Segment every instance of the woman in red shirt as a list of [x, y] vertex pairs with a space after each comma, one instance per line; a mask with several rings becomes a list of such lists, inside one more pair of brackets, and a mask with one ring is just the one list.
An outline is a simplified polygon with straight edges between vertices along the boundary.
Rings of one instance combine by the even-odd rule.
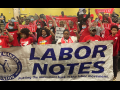
[[112, 27], [111, 25], [111, 32], [112, 34], [108, 36], [106, 40], [113, 40], [113, 65], [114, 79], [112, 80], [115, 80], [117, 76], [118, 66], [118, 53], [120, 46], [119, 48], [120, 39], [120, 35], [117, 34], [117, 33], [119, 29], [117, 25], [113, 25]]
[[[51, 44], [52, 42], [55, 38], [55, 34], [46, 26], [45, 27], [41, 29], [40, 33], [40, 37], [38, 39], [38, 45], [40, 45]], [[51, 34], [51, 35], [50, 36], [50, 34]]]
[[25, 28], [21, 30], [21, 34], [22, 38], [21, 37], [20, 44], [21, 46], [25, 46], [31, 44], [33, 44], [33, 37], [30, 37], [30, 30], [26, 28]]

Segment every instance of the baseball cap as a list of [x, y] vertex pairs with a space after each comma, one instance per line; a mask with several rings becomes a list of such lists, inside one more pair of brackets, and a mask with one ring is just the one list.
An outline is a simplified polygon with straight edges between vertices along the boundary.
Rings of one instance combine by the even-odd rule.
[[90, 31], [95, 30], [96, 30], [96, 27], [92, 27], [91, 26]]

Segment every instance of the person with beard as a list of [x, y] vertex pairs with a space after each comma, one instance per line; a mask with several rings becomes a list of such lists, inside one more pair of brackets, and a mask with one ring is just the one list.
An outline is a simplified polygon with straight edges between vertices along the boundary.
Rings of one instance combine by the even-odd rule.
[[84, 18], [83, 19], [83, 14], [78, 16], [78, 22], [80, 30], [81, 32], [82, 28], [82, 23], [87, 21], [87, 20], [90, 16], [90, 7], [88, 10], [88, 15]]
[[14, 25], [15, 26], [13, 22], [10, 22], [7, 30], [8, 30], [8, 31], [14, 39], [13, 41], [8, 44], [11, 46], [20, 46], [20, 45], [17, 39], [18, 35], [19, 33], [20, 35], [20, 28], [18, 23], [16, 23], [16, 25], [18, 29], [14, 29]]

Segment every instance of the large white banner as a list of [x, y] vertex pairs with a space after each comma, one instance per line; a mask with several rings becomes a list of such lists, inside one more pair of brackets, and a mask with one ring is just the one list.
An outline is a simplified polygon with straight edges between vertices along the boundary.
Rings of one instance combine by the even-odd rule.
[[15, 47], [8, 49], [0, 49], [0, 80], [7, 80], [12, 81], [10, 80], [17, 81], [109, 81], [113, 79], [113, 60], [112, 56], [113, 52], [113, 46], [111, 43], [111, 41], [92, 41], [94, 42], [86, 43], [76, 43], [66, 44], [56, 45], [52, 44], [48, 45], [30, 45], [22, 47]]

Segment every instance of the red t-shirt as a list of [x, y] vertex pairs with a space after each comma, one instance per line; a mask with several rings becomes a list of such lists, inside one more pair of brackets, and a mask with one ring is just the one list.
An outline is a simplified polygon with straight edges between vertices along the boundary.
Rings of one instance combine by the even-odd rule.
[[38, 38], [38, 44], [40, 45], [51, 44], [52, 42], [52, 35], [48, 36], [44, 38], [41, 36]]
[[80, 36], [79, 42], [81, 42], [85, 36], [90, 35], [90, 33], [88, 29], [88, 27], [86, 28], [81, 30], [79, 34]]
[[109, 35], [111, 36], [108, 36], [106, 40], [113, 40], [114, 41], [113, 48], [113, 56], [116, 56], [118, 54], [119, 48], [120, 44], [119, 46], [120, 37], [117, 33], [115, 36]]
[[[20, 24], [18, 22], [14, 22], [14, 29], [18, 29], [17, 25], [16, 24], [16, 23]], [[8, 28], [9, 24], [9, 23], [7, 23], [5, 27], [5, 29], [10, 29]]]
[[9, 40], [8, 36], [0, 36], [0, 46], [2, 46], [2, 48], [9, 48], [8, 44]]
[[76, 36], [76, 35], [73, 31], [73, 30], [77, 30], [77, 28], [75, 27], [70, 28], [69, 26], [70, 36]]
[[[63, 17], [61, 14], [59, 17]], [[65, 14], [64, 17], [67, 17]]]
[[13, 35], [14, 40], [13, 41], [8, 44], [10, 44], [14, 46], [20, 46], [20, 44], [19, 44], [17, 39], [18, 35], [18, 33], [17, 35], [18, 29], [17, 31], [9, 32], [11, 35], [12, 37]]
[[29, 37], [25, 39], [23, 38], [21, 38], [20, 43], [21, 46], [25, 46], [30, 44], [33, 43], [33, 37]]
[[111, 34], [111, 30], [109, 29], [105, 29], [100, 33], [102, 40], [106, 40], [107, 37]]
[[101, 41], [103, 39], [101, 37], [97, 35], [93, 36], [87, 35], [89, 36], [85, 36], [83, 40], [80, 42], [85, 42], [89, 40], [94, 41]]

